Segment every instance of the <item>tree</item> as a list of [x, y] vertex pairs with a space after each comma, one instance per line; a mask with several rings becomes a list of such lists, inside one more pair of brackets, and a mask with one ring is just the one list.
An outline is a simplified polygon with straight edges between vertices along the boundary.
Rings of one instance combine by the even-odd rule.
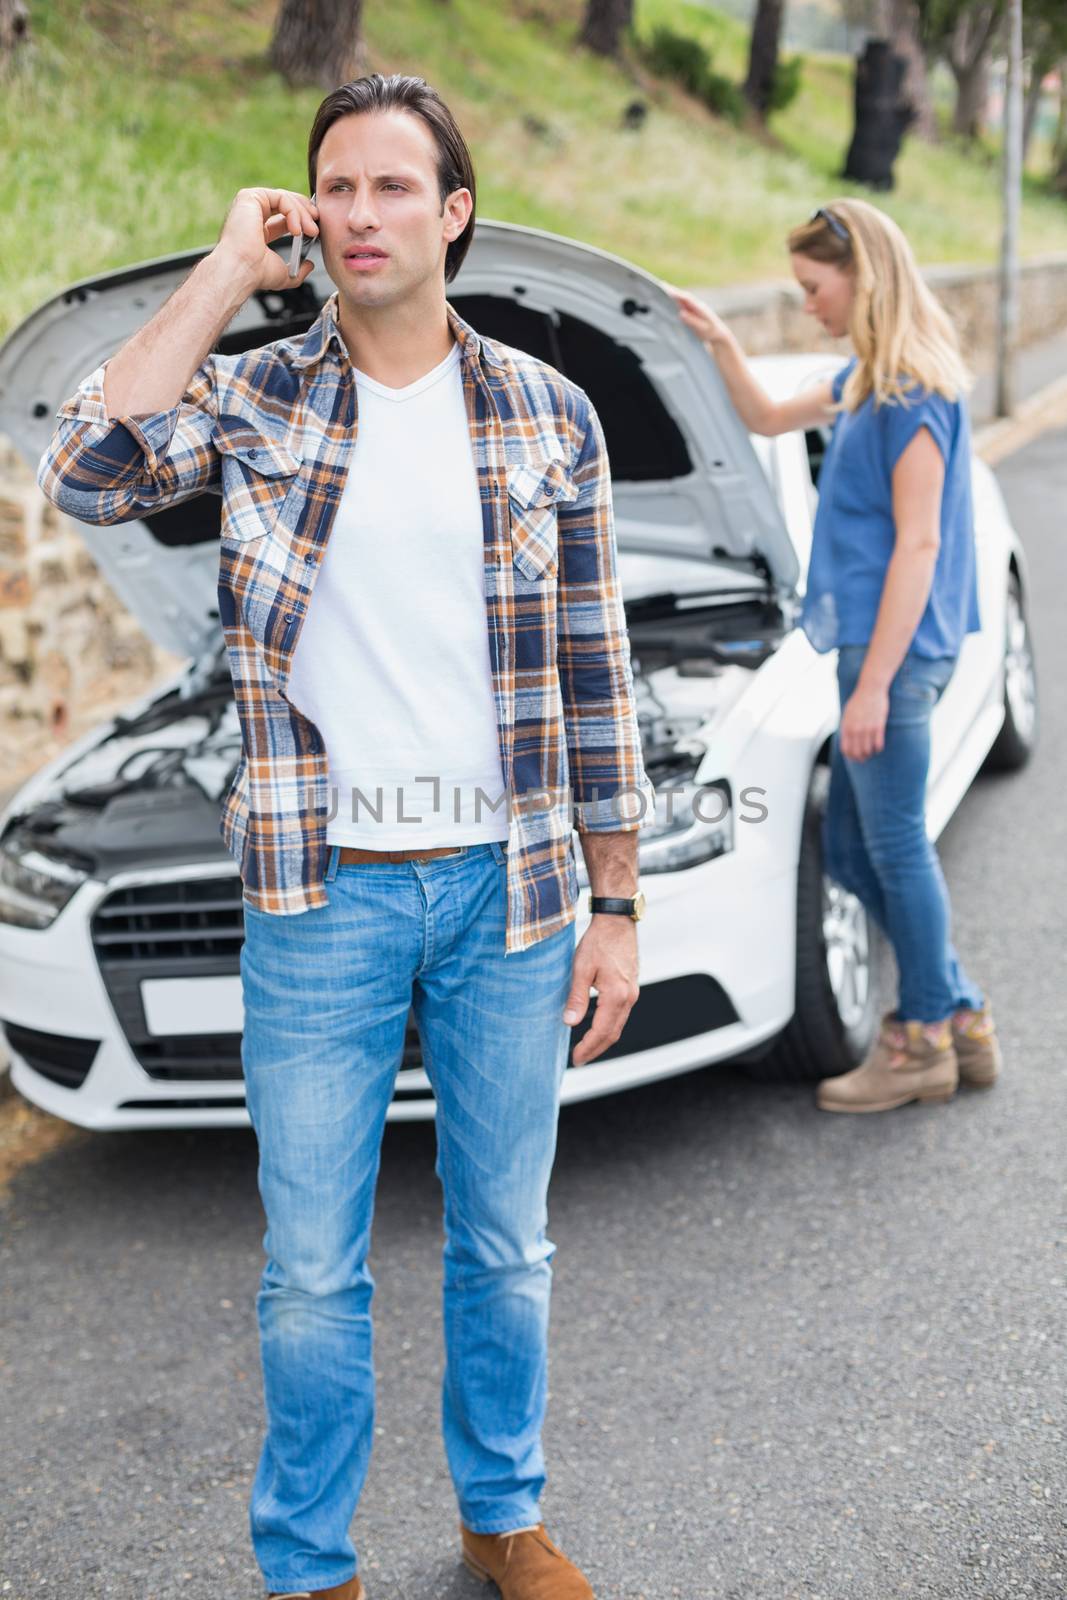
[[[957, 97], [953, 115], [953, 131], [972, 139], [980, 132], [988, 94], [989, 57], [1004, 18], [1006, 0], [840, 0], [849, 24], [866, 25], [875, 35], [886, 39], [909, 64], [904, 93], [916, 113], [917, 131], [929, 138], [936, 138], [936, 121], [927, 84], [929, 68], [939, 59], [946, 61], [956, 80]], [[1027, 0], [1027, 10], [1064, 10], [1063, 0]]]
[[956, 80], [957, 96], [953, 119], [953, 130], [969, 139], [976, 139], [981, 131], [988, 92], [989, 52], [1003, 16], [1003, 0], [979, 0], [978, 4], [966, 8], [949, 40], [945, 56]]
[[1067, 53], [1067, 9], [1062, 0], [1027, 0], [1024, 9], [1024, 51], [1029, 59], [1029, 81], [1023, 114], [1023, 154], [1024, 164], [1034, 129], [1044, 81]]
[[1056, 63], [1055, 53], [1047, 60], [1041, 52], [1036, 52], [1030, 57], [1029, 76], [1023, 107], [1022, 146], [1024, 168], [1030, 148], [1042, 95], [1042, 87], [1045, 79]]
[[748, 73], [743, 88], [745, 99], [760, 121], [765, 122], [770, 111], [778, 67], [779, 45], [783, 18], [784, 0], [757, 0], [751, 35]]
[[845, 177], [880, 190], [892, 189], [894, 182], [893, 167], [905, 131], [913, 119], [913, 109], [902, 93], [907, 64], [903, 57], [895, 53], [885, 38], [869, 38], [856, 66], [854, 131], [843, 171]]
[[956, 81], [957, 97], [953, 115], [953, 130], [967, 139], [976, 139], [981, 130], [988, 93], [989, 54], [1003, 20], [1005, 0], [917, 0], [923, 45], [928, 58], [941, 57], [946, 61]]
[[1067, 56], [1060, 62], [1060, 100], [1058, 124], [1054, 148], [1051, 183], [1056, 192], [1067, 197]]
[[624, 39], [633, 22], [634, 0], [588, 0], [579, 39], [584, 46], [603, 56], [615, 58], [620, 55]]
[[362, 0], [280, 0], [270, 52], [270, 64], [292, 86], [310, 85], [330, 90], [367, 72], [367, 59], [362, 30]]
[[23, 0], [0, 0], [0, 78], [18, 64], [18, 55], [29, 39], [29, 13]]
[[907, 66], [902, 88], [903, 96], [913, 110], [914, 115], [910, 130], [929, 142], [938, 140], [939, 131], [929, 85], [927, 61], [922, 45], [920, 8], [917, 0], [886, 0], [886, 35], [894, 52], [906, 60]]
[[903, 58], [907, 65], [901, 93], [913, 112], [910, 129], [929, 142], [936, 142], [940, 135], [929, 84], [929, 65], [924, 40], [924, 21], [920, 0], [840, 0], [843, 18], [849, 30], [861, 30], [865, 35], [887, 40], [893, 53]]

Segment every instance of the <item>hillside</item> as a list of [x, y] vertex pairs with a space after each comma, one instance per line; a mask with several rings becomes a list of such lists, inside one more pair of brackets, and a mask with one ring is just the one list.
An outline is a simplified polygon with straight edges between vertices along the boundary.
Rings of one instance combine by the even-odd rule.
[[[460, 117], [476, 154], [481, 214], [566, 232], [631, 258], [672, 281], [704, 285], [786, 275], [783, 239], [789, 227], [843, 188], [836, 176], [850, 133], [851, 63], [844, 57], [809, 55], [801, 95], [774, 123], [774, 140], [761, 142], [726, 125], [673, 89], [592, 58], [573, 46], [582, 0], [366, 0], [367, 32], [374, 67], [422, 73], [441, 89]], [[212, 243], [234, 190], [254, 181], [304, 187], [304, 149], [319, 92], [290, 92], [264, 65], [274, 0], [234, 0], [172, 10], [160, 0], [36, 0], [31, 10], [38, 43], [34, 69], [10, 86], [0, 105], [0, 132], [11, 226], [5, 238], [0, 335], [43, 299], [76, 278], [151, 256]], [[878, 200], [902, 223], [925, 262], [995, 259], [999, 227], [996, 168], [985, 157], [910, 144], [898, 165], [898, 190]], [[638, 0], [638, 29], [645, 34], [661, 21], [708, 42], [722, 71], [741, 76], [747, 37], [743, 23], [688, 0]], [[1021, 229], [1024, 254], [1067, 249], [1067, 206], [1029, 186]], [[620, 130], [621, 111], [636, 95], [650, 100], [650, 113], [640, 133]]]

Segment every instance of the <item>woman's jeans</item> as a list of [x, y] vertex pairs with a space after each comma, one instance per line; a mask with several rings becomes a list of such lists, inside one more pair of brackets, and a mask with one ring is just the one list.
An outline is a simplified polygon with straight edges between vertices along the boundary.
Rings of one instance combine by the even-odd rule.
[[[956, 657], [926, 658], [909, 650], [891, 684], [883, 750], [860, 763], [842, 756], [837, 735], [833, 742], [830, 788], [823, 828], [824, 864], [831, 877], [859, 898], [890, 940], [899, 969], [899, 1000], [895, 1015], [898, 1020], [942, 1021], [959, 1007], [980, 1008], [984, 994], [967, 977], [950, 939], [951, 907], [938, 855], [926, 829], [925, 799], [930, 753], [930, 718], [954, 670]], [[842, 711], [856, 686], [868, 646], [846, 645], [839, 647], [837, 670]]]
[[374, 1431], [375, 1394], [370, 1307], [374, 1284], [367, 1262], [381, 1139], [412, 1004], [437, 1105], [437, 1171], [444, 1193], [444, 1444], [462, 1519], [473, 1531], [493, 1534], [535, 1524], [545, 1477], [541, 1432], [546, 1403], [548, 1318], [553, 1244], [545, 1237], [547, 1189], [555, 1150], [559, 1097], [571, 1032], [561, 1018], [571, 982], [575, 924], [505, 958], [506, 854], [502, 844], [488, 843], [425, 861], [339, 865], [334, 845], [325, 876], [329, 905], [294, 915], [265, 914], [246, 904], [241, 966], [245, 1014], [242, 1054], [249, 1112], [259, 1143], [259, 1186], [268, 1225], [263, 1242], [267, 1256], [257, 1300], [267, 1428], [250, 1500], [251, 1542], [269, 1590], [321, 1589], [345, 1582], [358, 1567], [349, 1527], [366, 1476]]

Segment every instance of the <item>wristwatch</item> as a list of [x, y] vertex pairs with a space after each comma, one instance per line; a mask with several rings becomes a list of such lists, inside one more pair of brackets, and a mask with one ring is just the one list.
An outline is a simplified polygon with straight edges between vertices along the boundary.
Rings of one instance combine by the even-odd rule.
[[591, 894], [589, 900], [589, 909], [592, 914], [605, 913], [629, 916], [635, 922], [640, 920], [645, 910], [645, 896], [639, 890], [633, 898], [598, 897]]

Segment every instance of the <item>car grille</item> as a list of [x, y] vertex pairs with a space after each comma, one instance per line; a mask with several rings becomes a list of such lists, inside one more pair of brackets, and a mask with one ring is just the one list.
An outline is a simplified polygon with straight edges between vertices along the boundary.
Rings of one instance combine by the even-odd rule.
[[241, 1078], [240, 1033], [163, 1036], [150, 1034], [142, 1005], [140, 983], [145, 978], [193, 978], [237, 975], [243, 934], [242, 882], [236, 874], [128, 887], [113, 891], [99, 903], [90, 925], [94, 953], [114, 1010], [135, 1056], [149, 1077], [161, 1081], [229, 1082]]
[[[224, 876], [129, 887], [114, 891], [100, 902], [91, 921], [91, 937], [97, 962], [113, 1006], [134, 1056], [151, 1079], [162, 1082], [226, 1083], [243, 1079], [240, 1033], [214, 1033], [162, 1036], [149, 1033], [141, 999], [140, 984], [144, 978], [186, 978], [239, 975], [240, 950], [244, 936], [242, 884], [236, 873]], [[409, 1014], [401, 1070], [414, 1071], [422, 1069], [421, 1046], [413, 1016]], [[398, 1083], [400, 1097], [424, 1096], [428, 1091]]]
[[[235, 875], [118, 889], [99, 903], [91, 923], [92, 942], [103, 980], [133, 1053], [149, 1077], [160, 1082], [231, 1083], [242, 1079], [241, 1034], [209, 1033], [163, 1037], [149, 1033], [141, 1002], [140, 981], [145, 978], [239, 975], [239, 954], [244, 935], [241, 879]], [[596, 1059], [604, 1062], [727, 1026], [739, 1019], [723, 987], [707, 974], [692, 974], [643, 987], [619, 1039]], [[413, 1015], [409, 1012], [396, 1099], [426, 1098], [430, 1091], [402, 1076], [423, 1069], [421, 1046]], [[591, 1024], [595, 1002], [584, 1021], [573, 1030], [572, 1049]]]
[[158, 1081], [183, 1082], [191, 1081], [206, 1082], [240, 1080], [243, 1076], [240, 1052], [242, 1035], [238, 1033], [218, 1034], [153, 1036], [141, 1041], [136, 1052], [142, 1065], [152, 1078]]
[[[202, 1035], [151, 1036], [141, 1041], [136, 1052], [143, 1067], [154, 1080], [177, 1082], [224, 1082], [243, 1079], [240, 1034], [206, 1034]], [[413, 1018], [409, 1016], [401, 1070], [413, 1071], [422, 1069], [421, 1044]], [[397, 1091], [403, 1098], [411, 1094], [426, 1095], [426, 1089], [412, 1090], [400, 1083]]]
[[243, 933], [242, 882], [236, 874], [222, 877], [131, 887], [115, 891], [100, 902], [92, 920], [91, 932], [98, 963], [105, 974], [137, 969], [138, 977], [172, 975], [160, 969], [176, 967], [174, 975], [193, 976], [189, 961], [197, 962], [196, 974], [205, 970], [203, 963], [226, 963], [208, 970], [237, 973]]

